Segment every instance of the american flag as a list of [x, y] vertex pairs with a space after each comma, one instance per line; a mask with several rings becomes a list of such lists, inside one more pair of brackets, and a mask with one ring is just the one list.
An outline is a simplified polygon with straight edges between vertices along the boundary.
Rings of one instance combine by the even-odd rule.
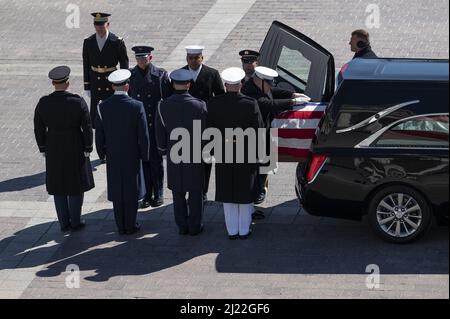
[[307, 159], [312, 141], [317, 131], [320, 122], [325, 113], [328, 104], [318, 103], [306, 103], [306, 104], [295, 106], [293, 111], [287, 111], [276, 116], [272, 122], [272, 128], [278, 128], [278, 151], [280, 159], [284, 157], [288, 158]]

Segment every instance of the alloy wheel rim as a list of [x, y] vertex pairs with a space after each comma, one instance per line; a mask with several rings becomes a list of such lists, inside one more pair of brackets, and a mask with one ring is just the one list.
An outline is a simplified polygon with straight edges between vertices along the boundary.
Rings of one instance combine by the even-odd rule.
[[399, 238], [403, 238], [408, 237], [416, 233], [419, 229], [422, 223], [423, 218], [422, 209], [416, 200], [410, 195], [402, 193], [395, 193], [387, 196], [380, 201], [377, 207], [377, 219], [379, 227], [387, 234], [392, 237]]

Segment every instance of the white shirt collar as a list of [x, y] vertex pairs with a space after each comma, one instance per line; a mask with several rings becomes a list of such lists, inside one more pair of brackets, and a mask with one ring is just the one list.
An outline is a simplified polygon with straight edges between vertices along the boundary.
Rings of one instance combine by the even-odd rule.
[[98, 33], [96, 33], [96, 36], [97, 40], [106, 40], [109, 36], [109, 30], [106, 30], [106, 33], [104, 37], [100, 37]]
[[101, 52], [109, 36], [109, 32], [110, 31], [106, 30], [106, 33], [104, 37], [100, 37], [97, 32], [96, 34], [96, 38], [98, 46]]
[[115, 90], [114, 95], [127, 95], [129, 94], [125, 91], [116, 91]]

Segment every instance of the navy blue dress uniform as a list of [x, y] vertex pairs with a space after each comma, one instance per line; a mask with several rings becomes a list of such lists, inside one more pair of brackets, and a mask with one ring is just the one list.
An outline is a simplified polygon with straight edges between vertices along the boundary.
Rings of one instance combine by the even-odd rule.
[[[255, 70], [255, 76], [264, 81], [263, 85], [271, 85], [271, 90], [267, 93], [260, 89], [255, 83], [253, 78], [243, 84], [242, 93], [257, 100], [267, 131], [267, 150], [270, 150], [270, 131], [271, 123], [275, 115], [292, 109], [294, 104], [293, 101], [293, 96], [294, 92], [274, 87], [270, 84], [278, 75], [277, 71], [264, 67], [257, 67]], [[259, 181], [259, 194], [255, 201], [255, 205], [264, 202], [268, 188], [268, 174], [260, 174]]]
[[112, 201], [117, 225], [120, 233], [132, 234], [138, 231], [140, 227], [136, 223], [138, 202], [145, 194], [145, 185], [142, 170], [141, 161], [149, 161], [149, 142], [148, 127], [143, 103], [128, 96], [127, 92], [117, 90], [118, 87], [127, 85], [131, 72], [127, 70], [118, 70], [110, 75], [109, 79], [116, 88], [114, 95], [99, 104], [96, 135], [96, 146], [99, 156], [107, 156], [107, 172], [108, 200]]
[[[142, 102], [144, 106], [147, 118], [148, 127], [150, 138], [150, 161], [143, 162], [143, 167], [147, 192], [144, 199], [144, 207], [152, 206], [157, 207], [163, 205], [163, 190], [164, 174], [163, 159], [157, 148], [155, 134], [155, 128], [154, 123], [159, 103], [164, 99], [170, 96], [172, 92], [170, 80], [167, 71], [150, 63], [144, 70], [138, 65], [131, 69], [131, 73], [129, 95], [133, 98]], [[154, 49], [148, 46], [137, 46], [132, 48], [137, 58], [149, 56]]]
[[[108, 80], [108, 76], [117, 69], [119, 63], [121, 69], [129, 69], [129, 60], [127, 54], [127, 50], [123, 39], [108, 31], [104, 40], [98, 39], [97, 33], [84, 40], [82, 57], [83, 56], [84, 91], [90, 91], [91, 100], [90, 107], [91, 117], [94, 123], [95, 129], [95, 118], [97, 115], [97, 106], [100, 100], [104, 100], [114, 94], [111, 84]], [[108, 22], [108, 18], [111, 14], [103, 13], [92, 13], [95, 25], [103, 25]], [[99, 44], [102, 48], [100, 50]], [[99, 42], [105, 41], [100, 44]]]
[[82, 228], [84, 224], [80, 219], [84, 192], [94, 188], [94, 182], [90, 162], [88, 157], [93, 148], [93, 135], [91, 121], [88, 107], [84, 99], [78, 95], [66, 91], [71, 68], [61, 66], [50, 71], [49, 76], [55, 86], [62, 85], [66, 89], [61, 89], [41, 98], [35, 110], [34, 121], [34, 131], [39, 151], [45, 155], [46, 163], [46, 185], [48, 193], [54, 196], [58, 218], [63, 231]]
[[[191, 151], [193, 140], [193, 121], [198, 119], [201, 123], [203, 129], [206, 125], [207, 115], [206, 104], [205, 102], [190, 95], [187, 91], [187, 85], [192, 78], [191, 74], [186, 70], [173, 71], [170, 76], [174, 83], [186, 86], [186, 90], [182, 91], [177, 91], [170, 97], [166, 99], [160, 104], [156, 121], [156, 137], [158, 148], [161, 154], [167, 154], [167, 177], [168, 187], [173, 193], [174, 208], [175, 220], [181, 234], [187, 234], [196, 235], [203, 231], [202, 219], [203, 211], [204, 167], [201, 162], [197, 163], [192, 160], [194, 155], [190, 150], [190, 163], [175, 163], [170, 155], [172, 148], [179, 142], [170, 139], [171, 132], [175, 129], [179, 128], [183, 128], [190, 132]], [[185, 200], [187, 192], [189, 196], [189, 201]]]
[[[193, 80], [191, 80], [191, 86], [189, 90], [190, 95], [207, 103], [212, 97], [224, 94], [225, 92], [222, 80], [220, 74], [216, 69], [209, 67], [205, 64], [201, 64], [200, 69], [195, 71], [190, 69], [189, 64], [182, 68], [188, 70], [194, 75]], [[202, 56], [204, 48], [200, 46], [186, 46], [187, 56]], [[205, 164], [205, 182], [204, 199], [206, 199], [206, 195], [208, 191], [212, 165], [208, 164]]]

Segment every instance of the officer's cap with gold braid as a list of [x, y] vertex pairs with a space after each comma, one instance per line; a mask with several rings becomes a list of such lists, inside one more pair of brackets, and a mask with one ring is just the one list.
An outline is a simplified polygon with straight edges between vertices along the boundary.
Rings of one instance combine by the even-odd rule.
[[103, 25], [109, 21], [108, 17], [109, 17], [112, 15], [108, 13], [95, 12], [90, 14], [94, 17], [94, 25]]

